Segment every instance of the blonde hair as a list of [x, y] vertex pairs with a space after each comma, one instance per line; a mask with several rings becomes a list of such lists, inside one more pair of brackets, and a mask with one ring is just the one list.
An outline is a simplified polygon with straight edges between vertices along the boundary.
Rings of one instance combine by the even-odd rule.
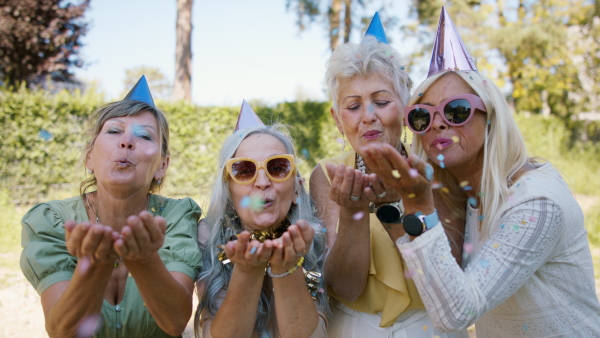
[[[523, 138], [513, 118], [512, 113], [504, 96], [496, 85], [492, 81], [476, 71], [446, 71], [428, 78], [415, 90], [407, 105], [412, 105], [418, 103], [423, 93], [434, 83], [439, 79], [450, 74], [454, 74], [462, 78], [475, 94], [481, 98], [486, 107], [488, 124], [485, 136], [483, 165], [480, 189], [478, 193], [481, 202], [480, 213], [483, 217], [480, 223], [481, 236], [483, 240], [488, 239], [497, 229], [499, 222], [495, 222], [501, 207], [508, 197], [508, 189], [515, 181], [517, 172], [530, 161]], [[411, 152], [427, 160], [434, 168], [434, 179], [450, 190], [448, 194], [438, 193], [450, 209], [457, 214], [460, 218], [465, 219], [467, 196], [457, 181], [447, 170], [443, 170], [429, 159], [424, 149], [419, 135], [415, 134]]]

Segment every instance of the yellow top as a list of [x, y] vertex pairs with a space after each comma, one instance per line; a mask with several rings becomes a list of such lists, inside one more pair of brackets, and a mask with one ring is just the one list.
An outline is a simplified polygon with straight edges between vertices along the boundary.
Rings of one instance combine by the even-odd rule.
[[[380, 326], [385, 327], [391, 326], [402, 312], [411, 309], [424, 309], [424, 306], [413, 281], [405, 277], [406, 265], [394, 243], [385, 229], [374, 213], [369, 217], [370, 231], [370, 261], [369, 274], [366, 286], [363, 292], [356, 301], [350, 302], [336, 295], [331, 290], [327, 291], [346, 306], [356, 311], [371, 313], [382, 312]], [[331, 182], [326, 172], [325, 163], [332, 163], [337, 165], [342, 164], [351, 167], [355, 167], [355, 152], [352, 150], [337, 157], [323, 160], [319, 163], [331, 184]]]

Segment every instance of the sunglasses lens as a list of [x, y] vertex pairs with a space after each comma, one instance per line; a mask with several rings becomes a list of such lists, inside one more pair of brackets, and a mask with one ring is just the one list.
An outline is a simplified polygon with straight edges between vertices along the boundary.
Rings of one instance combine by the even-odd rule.
[[465, 122], [469, 117], [471, 113], [471, 105], [469, 101], [465, 99], [458, 99], [450, 102], [444, 107], [444, 115], [449, 123], [457, 125]]
[[292, 165], [290, 161], [286, 158], [273, 158], [268, 161], [266, 165], [268, 173], [275, 179], [283, 179], [287, 177], [292, 170]]
[[241, 161], [237, 161], [232, 164], [232, 173], [235, 179], [241, 182], [246, 182], [251, 180], [254, 176], [256, 172], [256, 164], [250, 161], [243, 160]]
[[425, 130], [430, 123], [431, 116], [429, 111], [423, 108], [415, 108], [409, 112], [408, 116], [408, 120], [409, 126], [413, 131], [419, 132]]

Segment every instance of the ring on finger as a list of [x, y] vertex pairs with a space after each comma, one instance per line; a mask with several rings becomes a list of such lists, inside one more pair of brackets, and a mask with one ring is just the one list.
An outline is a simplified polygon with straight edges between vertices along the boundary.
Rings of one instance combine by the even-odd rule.
[[297, 258], [302, 257], [304, 256], [304, 253], [300, 252], [299, 252], [295, 254], [295, 257], [299, 257]]
[[351, 195], [350, 198], [351, 201], [358, 201], [360, 198], [360, 196], [355, 196]]
[[387, 195], [387, 191], [384, 190], [383, 192], [377, 195], [378, 198], [382, 198], [386, 196]]

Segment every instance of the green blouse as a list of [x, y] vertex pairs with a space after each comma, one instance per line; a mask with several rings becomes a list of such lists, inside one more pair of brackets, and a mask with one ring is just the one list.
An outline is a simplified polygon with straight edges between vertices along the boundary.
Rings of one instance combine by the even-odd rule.
[[[72, 220], [79, 222], [89, 221], [83, 200], [78, 196], [67, 199], [38, 204], [26, 213], [22, 220], [22, 237], [21, 244], [23, 248], [20, 261], [21, 268], [25, 276], [40, 295], [50, 286], [58, 282], [71, 280], [78, 259], [69, 254], [66, 247], [64, 225], [65, 221]], [[163, 246], [158, 252], [167, 270], [181, 272], [195, 280], [201, 265], [201, 255], [197, 242], [197, 223], [201, 214], [199, 206], [190, 198], [178, 200], [151, 195], [148, 210], [156, 216], [163, 216], [167, 222], [167, 228]], [[112, 306], [104, 299], [101, 311], [103, 326], [93, 337], [171, 337], [161, 330], [145, 306], [133, 277], [129, 275], [127, 279], [123, 299], [119, 304]]]

